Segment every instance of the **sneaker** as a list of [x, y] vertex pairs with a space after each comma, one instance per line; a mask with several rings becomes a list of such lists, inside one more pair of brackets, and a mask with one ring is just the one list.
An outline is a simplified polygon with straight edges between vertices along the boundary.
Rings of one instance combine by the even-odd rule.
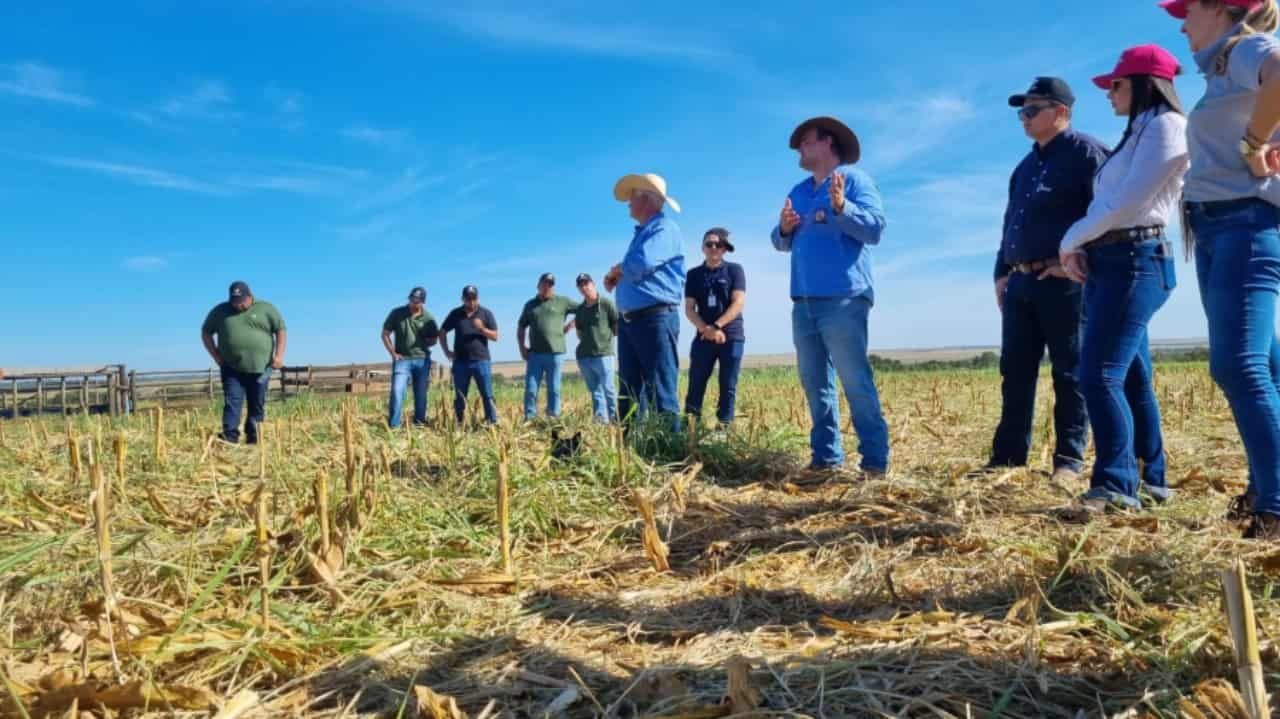
[[1243, 538], [1276, 541], [1280, 541], [1280, 516], [1268, 513], [1260, 513], [1253, 516], [1252, 520], [1243, 533]]
[[1252, 519], [1254, 515], [1253, 510], [1255, 499], [1253, 494], [1246, 492], [1232, 499], [1225, 518], [1230, 521], [1239, 522]]
[[888, 471], [884, 469], [862, 468], [859, 471], [861, 478], [866, 481], [878, 481], [885, 480], [888, 475]]

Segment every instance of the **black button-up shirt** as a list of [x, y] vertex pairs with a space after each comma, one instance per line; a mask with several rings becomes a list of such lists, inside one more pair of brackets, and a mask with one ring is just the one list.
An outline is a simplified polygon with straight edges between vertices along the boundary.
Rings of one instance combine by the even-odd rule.
[[1092, 195], [1093, 177], [1110, 152], [1105, 145], [1091, 136], [1067, 128], [1042, 148], [1037, 143], [1011, 174], [1009, 196], [1003, 224], [1003, 239], [996, 259], [995, 274], [997, 279], [1010, 273], [1013, 264], [1032, 262], [1058, 256], [1060, 242], [1071, 225], [1086, 214]]

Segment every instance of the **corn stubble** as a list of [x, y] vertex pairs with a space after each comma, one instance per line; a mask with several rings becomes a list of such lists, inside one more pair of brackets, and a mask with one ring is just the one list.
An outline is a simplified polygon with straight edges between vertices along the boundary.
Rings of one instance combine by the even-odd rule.
[[[565, 460], [550, 458], [549, 427], [509, 421], [492, 430], [453, 421], [447, 387], [437, 387], [433, 428], [387, 430], [380, 400], [300, 398], [272, 408], [257, 449], [210, 443], [218, 408], [156, 411], [117, 420], [84, 418], [6, 422], [0, 447], [0, 717], [77, 715], [147, 717], [186, 712], [215, 716], [460, 716], [683, 717], [762, 716], [1247, 717], [1268, 710], [1259, 690], [1278, 686], [1280, 606], [1268, 588], [1280, 575], [1280, 550], [1248, 541], [1218, 517], [1247, 477], [1230, 413], [1203, 365], [1180, 363], [1156, 371], [1175, 501], [1144, 516], [1109, 515], [1085, 527], [1054, 513], [1072, 497], [1047, 481], [1048, 376], [1040, 390], [1034, 467], [970, 478], [983, 461], [999, 407], [999, 376], [978, 371], [881, 374], [878, 379], [894, 445], [893, 473], [871, 482], [845, 472], [815, 479], [806, 472], [808, 414], [792, 369], [745, 371], [736, 426], [667, 437], [655, 426], [638, 425], [629, 435], [590, 423], [589, 399], [574, 378], [565, 380], [565, 430], [585, 432], [582, 452]], [[518, 406], [518, 387], [499, 386], [500, 406]], [[1251, 579], [1222, 585], [1218, 573], [1229, 567]], [[1256, 619], [1252, 641], [1243, 614]]]

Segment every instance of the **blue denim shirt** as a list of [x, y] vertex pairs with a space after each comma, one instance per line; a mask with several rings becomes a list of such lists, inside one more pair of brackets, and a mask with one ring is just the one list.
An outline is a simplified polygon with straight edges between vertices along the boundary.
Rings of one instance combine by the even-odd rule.
[[881, 196], [871, 177], [860, 169], [848, 167], [840, 169], [845, 179], [845, 201], [842, 213], [835, 213], [830, 202], [830, 178], [815, 186], [812, 178], [807, 178], [795, 186], [788, 195], [793, 209], [801, 218], [800, 225], [788, 236], [782, 236], [780, 226], [774, 226], [771, 243], [778, 251], [791, 252], [790, 294], [792, 298], [842, 298], [864, 296], [874, 302], [871, 256], [869, 246], [879, 244], [886, 223]]
[[1037, 143], [1012, 173], [1009, 186], [1009, 198], [1004, 217], [1002, 242], [997, 255], [994, 273], [996, 280], [1010, 273], [1012, 265], [1058, 257], [1060, 244], [1068, 229], [1086, 214], [1093, 197], [1093, 177], [1110, 152], [1102, 141], [1068, 128], [1043, 147]]
[[1253, 176], [1238, 148], [1254, 108], [1261, 84], [1260, 72], [1267, 59], [1280, 50], [1280, 40], [1273, 35], [1260, 33], [1244, 37], [1233, 48], [1224, 73], [1216, 74], [1212, 65], [1215, 57], [1239, 26], [1193, 56], [1206, 79], [1206, 92], [1188, 117], [1187, 135], [1191, 165], [1185, 177], [1184, 199], [1196, 202], [1259, 198], [1280, 206], [1280, 179], [1275, 176], [1260, 178]]
[[660, 212], [643, 225], [638, 226], [621, 265], [622, 275], [616, 293], [618, 310], [625, 313], [660, 304], [680, 305], [683, 301], [685, 277], [682, 236], [678, 224]]

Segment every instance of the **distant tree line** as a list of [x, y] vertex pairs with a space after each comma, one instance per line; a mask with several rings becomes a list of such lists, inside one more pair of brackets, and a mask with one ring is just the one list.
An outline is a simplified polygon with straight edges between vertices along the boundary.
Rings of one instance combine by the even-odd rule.
[[[922, 362], [906, 362], [873, 354], [869, 355], [873, 369], [878, 372], [923, 372], [943, 370], [994, 370], [999, 368], [999, 353], [987, 351], [969, 358], [954, 360], [930, 360]], [[1160, 349], [1153, 351], [1152, 356], [1154, 362], [1208, 362], [1208, 347], [1192, 347], [1194, 348]], [[1047, 353], [1043, 362], [1048, 363]]]

